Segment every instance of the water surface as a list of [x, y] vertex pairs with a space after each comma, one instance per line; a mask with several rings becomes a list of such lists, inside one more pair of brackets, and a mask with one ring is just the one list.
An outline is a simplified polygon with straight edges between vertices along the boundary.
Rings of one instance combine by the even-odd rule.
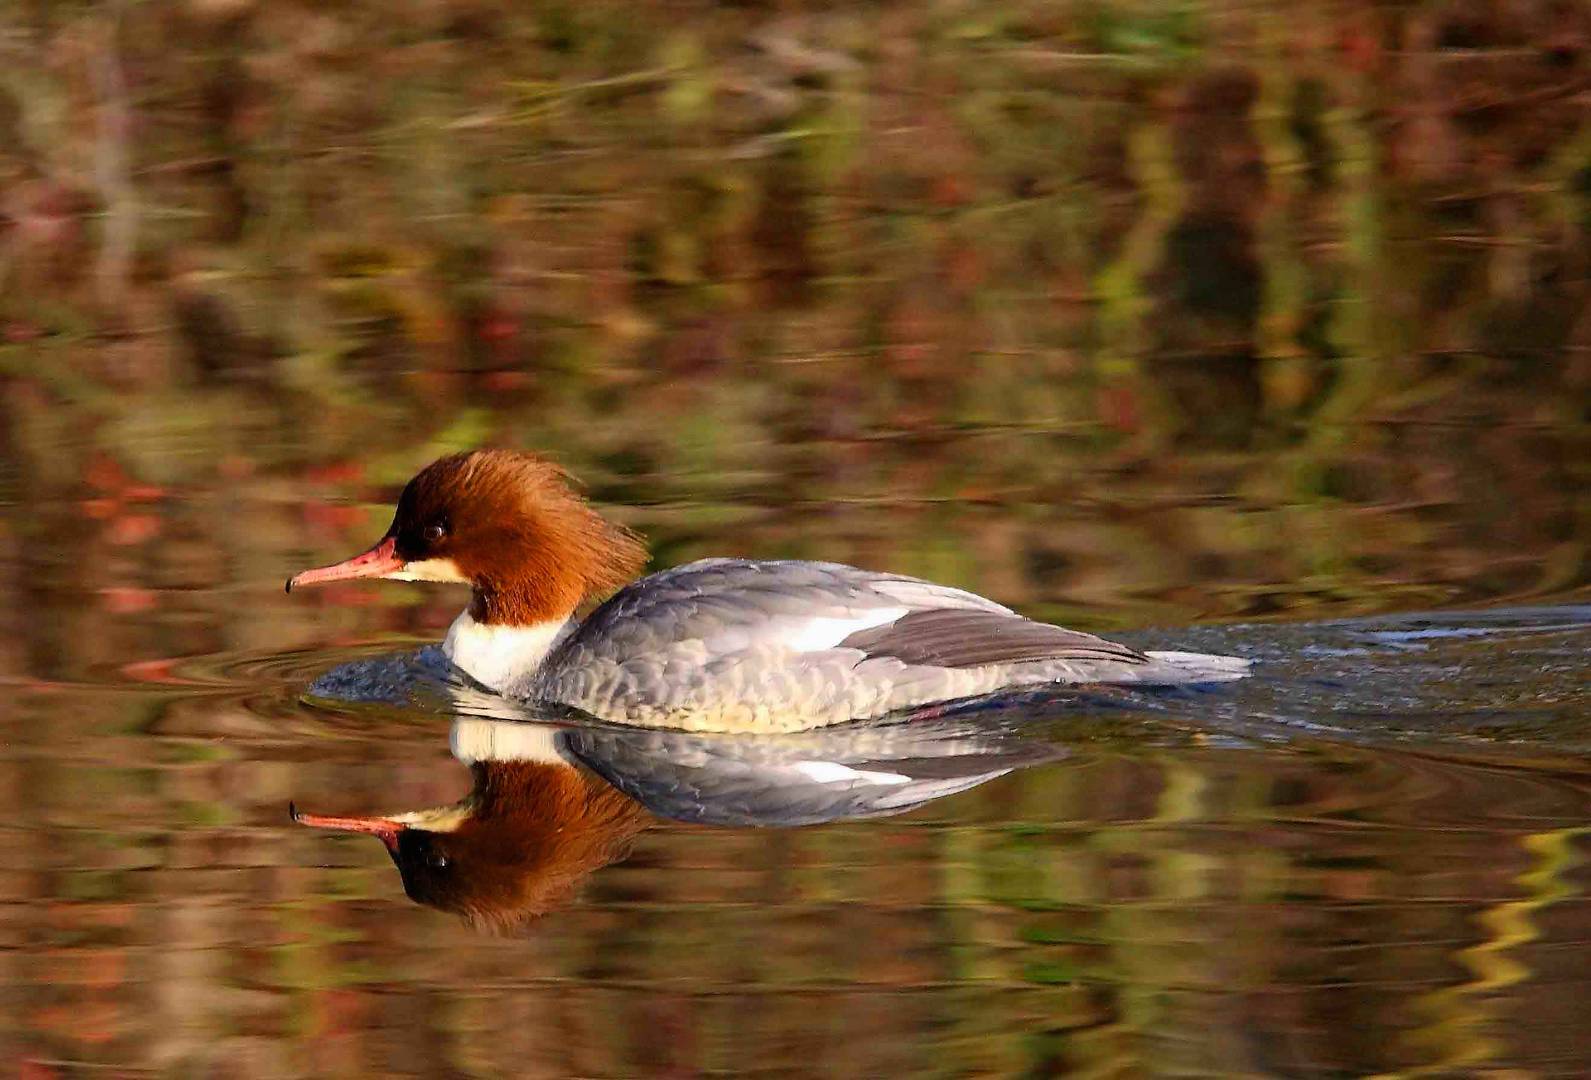
[[[411, 902], [379, 842], [292, 826], [286, 803], [332, 812], [390, 812], [449, 803], [470, 789], [469, 772], [448, 754], [449, 715], [505, 714], [483, 698], [450, 706], [408, 671], [373, 683], [366, 667], [327, 688], [400, 703], [300, 697], [336, 663], [413, 655], [391, 645], [293, 655], [232, 654], [109, 671], [81, 681], [15, 680], [3, 769], [8, 776], [5, 1038], [12, 1053], [46, 1063], [113, 1062], [164, 1071], [227, 1064], [253, 1074], [355, 1070], [610, 1075], [711, 1071], [857, 1075], [1093, 1072], [1326, 1075], [1519, 1069], [1568, 1076], [1586, 1062], [1588, 904], [1585, 658], [1591, 645], [1591, 609], [1555, 606], [1284, 625], [1235, 625], [1131, 636], [1136, 645], [1176, 641], [1255, 657], [1253, 681], [1203, 692], [1038, 693], [964, 709], [923, 725], [716, 744], [708, 737], [570, 729], [589, 784], [630, 805], [594, 827], [623, 832], [526, 918], [473, 923]], [[907, 772], [928, 779], [894, 802], [803, 795], [845, 766], [889, 795]], [[593, 819], [575, 813], [558, 828], [591, 832]]]

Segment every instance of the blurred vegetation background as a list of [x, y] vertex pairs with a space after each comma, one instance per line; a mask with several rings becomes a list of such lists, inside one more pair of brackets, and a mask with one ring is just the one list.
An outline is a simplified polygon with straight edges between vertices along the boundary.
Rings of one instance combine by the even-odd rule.
[[[18, 2], [0, 9], [0, 416], [9, 503], [89, 495], [127, 548], [172, 528], [162, 495], [218, 490], [267, 504], [290, 490], [311, 504], [308, 539], [245, 529], [230, 545], [274, 544], [283, 571], [311, 546], [330, 555], [380, 526], [340, 507], [377, 502], [436, 451], [491, 440], [549, 450], [655, 538], [660, 563], [716, 552], [826, 556], [914, 571], [988, 589], [1041, 615], [1097, 622], [1249, 616], [1563, 594], [1586, 583], [1586, 428], [1591, 379], [1587, 228], [1591, 215], [1591, 15], [1582, 3], [1145, 3], [733, 4], [409, 0], [318, 5], [276, 0]], [[151, 495], [122, 525], [126, 489]]]

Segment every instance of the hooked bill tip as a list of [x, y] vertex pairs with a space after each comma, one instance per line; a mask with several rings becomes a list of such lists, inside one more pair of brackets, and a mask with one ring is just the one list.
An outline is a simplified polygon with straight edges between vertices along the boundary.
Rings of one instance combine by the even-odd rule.
[[300, 821], [300, 815], [296, 808], [296, 804], [290, 800], [288, 809], [289, 811], [290, 820], [296, 823]]
[[292, 577], [286, 580], [284, 588], [284, 593], [291, 594], [293, 583]]

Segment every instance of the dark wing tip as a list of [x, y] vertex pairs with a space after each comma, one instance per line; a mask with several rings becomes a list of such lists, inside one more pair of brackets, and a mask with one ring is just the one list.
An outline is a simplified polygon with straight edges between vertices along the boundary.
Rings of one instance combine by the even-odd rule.
[[859, 649], [870, 658], [893, 657], [905, 664], [957, 668], [1045, 661], [1090, 661], [1140, 665], [1150, 663], [1149, 658], [1126, 646], [1091, 635], [1005, 613], [963, 609], [931, 609], [911, 612], [894, 622], [854, 633], [839, 643], [843, 647]]

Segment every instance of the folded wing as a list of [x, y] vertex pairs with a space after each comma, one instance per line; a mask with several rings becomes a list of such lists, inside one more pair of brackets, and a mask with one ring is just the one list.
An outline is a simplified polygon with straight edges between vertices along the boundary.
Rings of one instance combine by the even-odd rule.
[[930, 609], [911, 612], [890, 623], [858, 631], [838, 643], [841, 648], [858, 649], [869, 659], [894, 658], [904, 664], [956, 669], [1044, 661], [1104, 661], [1132, 665], [1148, 665], [1151, 659], [1131, 648], [1082, 632], [1030, 620], [1010, 613], [969, 609]]

